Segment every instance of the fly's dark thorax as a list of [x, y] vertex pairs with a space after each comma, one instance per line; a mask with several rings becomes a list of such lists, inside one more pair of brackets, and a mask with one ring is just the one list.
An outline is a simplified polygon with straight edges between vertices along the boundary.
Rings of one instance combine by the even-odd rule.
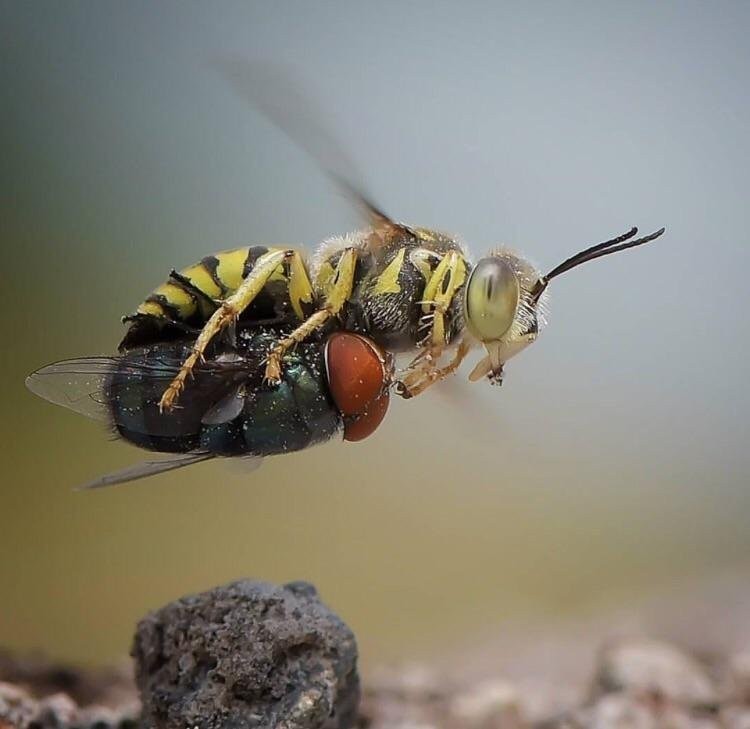
[[[450, 238], [430, 231], [416, 230], [389, 242], [385, 255], [360, 260], [353, 295], [344, 315], [344, 327], [365, 334], [381, 346], [392, 351], [412, 350], [420, 344], [428, 333], [431, 319], [429, 309], [423, 305], [427, 283], [439, 264], [443, 255], [450, 250], [460, 251], [460, 246]], [[447, 344], [454, 341], [463, 328], [463, 287], [453, 299], [446, 315]]]

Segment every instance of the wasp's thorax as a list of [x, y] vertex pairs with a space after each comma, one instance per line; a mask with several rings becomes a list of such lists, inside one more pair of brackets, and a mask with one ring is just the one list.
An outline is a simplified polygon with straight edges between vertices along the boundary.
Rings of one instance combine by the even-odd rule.
[[480, 260], [472, 270], [466, 285], [464, 299], [464, 315], [466, 326], [471, 335], [486, 348], [487, 354], [469, 376], [474, 382], [488, 375], [493, 383], [501, 383], [503, 363], [534, 341], [543, 323], [542, 315], [546, 301], [546, 293], [535, 297], [535, 291], [541, 277], [540, 272], [528, 262], [508, 249], [500, 249], [491, 255]]

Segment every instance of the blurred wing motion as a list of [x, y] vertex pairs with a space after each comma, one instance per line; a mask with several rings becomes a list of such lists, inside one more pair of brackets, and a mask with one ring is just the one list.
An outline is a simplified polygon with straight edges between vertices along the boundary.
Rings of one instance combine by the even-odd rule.
[[334, 182], [345, 195], [366, 217], [371, 226], [377, 230], [409, 231], [407, 227], [395, 222], [379, 208], [354, 180], [362, 179], [354, 162], [332, 132], [322, 121], [325, 115], [301, 88], [292, 72], [277, 64], [251, 62], [241, 56], [229, 55], [221, 57], [214, 62], [215, 69], [230, 83], [237, 93], [272, 124], [285, 133], [291, 141], [309, 155]]

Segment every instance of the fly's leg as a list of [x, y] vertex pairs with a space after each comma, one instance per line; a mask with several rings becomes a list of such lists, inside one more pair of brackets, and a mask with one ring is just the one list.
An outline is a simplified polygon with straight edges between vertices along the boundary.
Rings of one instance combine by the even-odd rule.
[[292, 347], [306, 338], [339, 313], [351, 296], [354, 283], [354, 277], [357, 261], [357, 255], [354, 248], [345, 248], [336, 266], [325, 300], [324, 306], [314, 313], [286, 337], [278, 342], [269, 353], [265, 374], [266, 379], [273, 384], [280, 381], [283, 355]]
[[[456, 372], [471, 349], [468, 340], [464, 339], [460, 343], [454, 354], [453, 358], [445, 366], [437, 368], [434, 364], [439, 358], [442, 351], [437, 352], [437, 356], [434, 355], [435, 350], [431, 348], [427, 350], [431, 355], [423, 357], [421, 355], [412, 362], [407, 369], [407, 374], [396, 384], [396, 391], [406, 400], [422, 393], [433, 384], [442, 380]], [[412, 368], [416, 361], [416, 367]]]
[[290, 250], [281, 250], [267, 253], [260, 257], [251, 271], [233, 294], [221, 303], [206, 323], [197, 338], [192, 352], [182, 365], [179, 372], [172, 381], [162, 396], [159, 405], [161, 412], [172, 410], [195, 366], [202, 358], [213, 337], [236, 320], [260, 293], [276, 269], [287, 259], [293, 256], [294, 252]]

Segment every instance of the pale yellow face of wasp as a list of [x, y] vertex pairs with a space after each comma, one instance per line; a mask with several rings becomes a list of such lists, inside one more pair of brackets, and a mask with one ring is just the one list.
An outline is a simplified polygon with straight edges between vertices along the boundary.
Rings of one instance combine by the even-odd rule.
[[503, 363], [534, 341], [543, 323], [541, 315], [544, 304], [544, 294], [537, 300], [532, 297], [532, 292], [540, 277], [539, 272], [529, 263], [510, 251], [502, 249], [480, 260], [471, 272], [465, 289], [464, 304], [464, 317], [467, 329], [476, 340], [483, 345], [487, 353], [470, 375], [472, 382], [487, 376], [493, 382], [500, 383], [502, 376]]

